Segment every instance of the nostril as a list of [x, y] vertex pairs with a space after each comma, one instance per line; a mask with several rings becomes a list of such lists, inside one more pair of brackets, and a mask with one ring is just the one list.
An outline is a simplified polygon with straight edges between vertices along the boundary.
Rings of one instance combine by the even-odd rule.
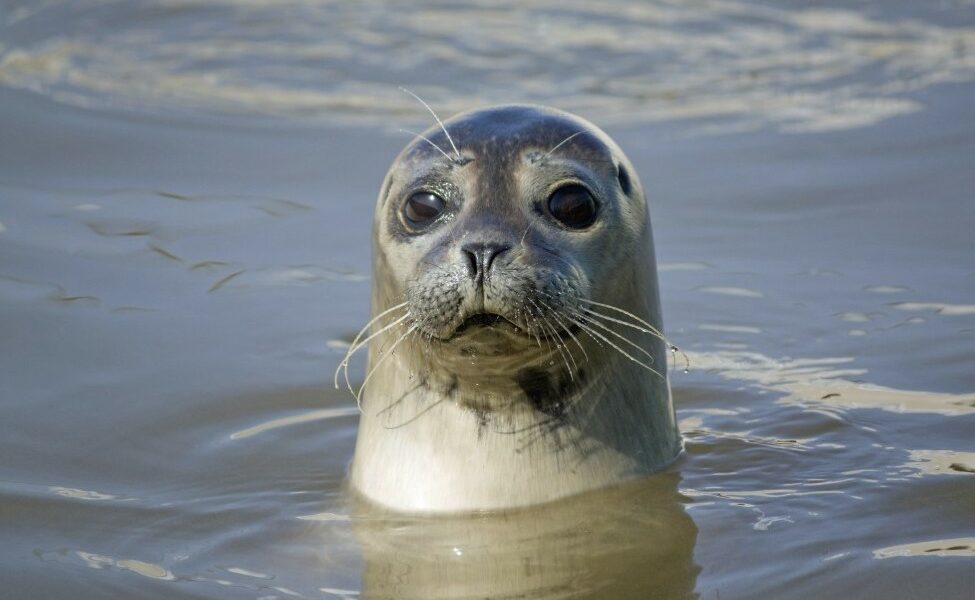
[[506, 244], [490, 243], [469, 243], [460, 248], [466, 259], [469, 273], [473, 279], [481, 279], [490, 271], [497, 257], [512, 247]]
[[477, 251], [470, 248], [466, 247], [461, 250], [467, 260], [468, 274], [475, 279], [478, 277], [479, 265], [479, 259]]

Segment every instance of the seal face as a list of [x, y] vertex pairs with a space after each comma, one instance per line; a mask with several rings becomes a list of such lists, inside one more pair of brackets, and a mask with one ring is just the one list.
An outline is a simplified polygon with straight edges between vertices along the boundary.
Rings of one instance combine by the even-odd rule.
[[[512, 105], [464, 113], [416, 138], [397, 158], [386, 177], [375, 212], [373, 313], [379, 319], [364, 385], [363, 415], [352, 473], [353, 485], [376, 502], [409, 510], [462, 510], [531, 504], [607, 484], [605, 476], [579, 475], [581, 462], [597, 465], [614, 452], [612, 481], [660, 468], [680, 452], [666, 378], [666, 352], [659, 335], [659, 312], [649, 219], [642, 190], [624, 154], [601, 130], [576, 116], [543, 107]], [[490, 465], [476, 491], [452, 492], [444, 481], [462, 482], [455, 471], [474, 456]], [[550, 482], [521, 494], [510, 485], [520, 477], [542, 473]], [[382, 474], [406, 469], [419, 480], [399, 490]], [[446, 440], [457, 445], [458, 456], [434, 446]], [[518, 449], [533, 456], [533, 461], [514, 460], [511, 453]], [[523, 474], [500, 482], [506, 469], [516, 469]], [[401, 458], [390, 464], [390, 451]]]

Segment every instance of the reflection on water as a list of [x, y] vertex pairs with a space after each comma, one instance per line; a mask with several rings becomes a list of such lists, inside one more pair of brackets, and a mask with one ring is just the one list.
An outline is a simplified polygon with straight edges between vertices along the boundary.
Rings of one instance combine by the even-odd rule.
[[379, 599], [560, 598], [697, 598], [693, 592], [698, 568], [691, 559], [698, 531], [683, 509], [676, 475], [666, 474], [655, 479], [507, 515], [440, 519], [366, 518], [355, 524], [356, 536], [362, 547], [364, 565], [362, 588], [363, 597]]
[[[972, 514], [975, 495], [974, 246], [975, 152], [975, 12], [962, 1], [813, 4], [800, 1], [451, 3], [50, 0], [0, 4], [0, 597], [382, 598], [807, 598], [811, 597], [968, 598], [974, 585]], [[405, 83], [447, 113], [494, 101], [548, 102], [605, 123], [641, 172], [653, 213], [668, 336], [687, 349], [691, 370], [673, 369], [672, 383], [687, 452], [669, 472], [646, 481], [511, 514], [428, 520], [376, 514], [343, 491], [358, 414], [351, 396], [331, 388], [331, 375], [368, 313], [369, 229], [374, 198], [388, 163], [405, 141], [395, 129], [427, 115], [396, 87]]]
[[887, 558], [911, 556], [967, 557], [975, 557], [975, 538], [962, 538], [931, 541], [879, 549], [875, 553], [876, 558]]
[[262, 433], [271, 429], [339, 417], [345, 417], [357, 415], [357, 410], [352, 407], [340, 407], [342, 408], [323, 409], [301, 414], [276, 419], [242, 430], [234, 432], [230, 436], [231, 439], [240, 439], [250, 437]]

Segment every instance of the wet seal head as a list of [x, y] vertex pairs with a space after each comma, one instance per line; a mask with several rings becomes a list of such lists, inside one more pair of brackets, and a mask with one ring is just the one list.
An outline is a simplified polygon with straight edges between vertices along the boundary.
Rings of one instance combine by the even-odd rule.
[[[649, 217], [643, 191], [629, 161], [605, 133], [577, 116], [544, 107], [511, 105], [466, 112], [416, 137], [395, 160], [382, 186], [374, 217], [373, 321], [349, 351], [369, 346], [369, 361], [361, 393], [363, 414], [352, 471], [353, 487], [375, 502], [403, 510], [428, 511], [492, 509], [538, 503], [656, 470], [673, 460], [681, 448], [666, 378], [666, 346], [660, 331], [659, 305]], [[481, 471], [468, 482], [464, 472], [476, 464]]]

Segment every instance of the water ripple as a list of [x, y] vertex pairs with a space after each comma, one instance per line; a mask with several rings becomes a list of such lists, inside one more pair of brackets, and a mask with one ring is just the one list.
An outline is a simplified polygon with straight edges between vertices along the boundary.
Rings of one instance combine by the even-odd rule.
[[[652, 2], [557, 0], [458, 3], [352, 2], [295, 0], [125, 1], [86, 0], [72, 3], [26, 4], [8, 11], [0, 24], [0, 37], [14, 42], [0, 48], [0, 84], [39, 93], [71, 105], [113, 110], [213, 112], [400, 126], [423, 117], [423, 109], [396, 89], [406, 83], [448, 114], [487, 103], [519, 101], [552, 104], [589, 116], [605, 124], [701, 118], [700, 132], [769, 128], [792, 132], [857, 128], [924, 108], [916, 92], [938, 83], [975, 81], [975, 29], [907, 19], [888, 21], [853, 8], [787, 10], [746, 1]], [[72, 25], [54, 34], [42, 23], [67, 20]]]

